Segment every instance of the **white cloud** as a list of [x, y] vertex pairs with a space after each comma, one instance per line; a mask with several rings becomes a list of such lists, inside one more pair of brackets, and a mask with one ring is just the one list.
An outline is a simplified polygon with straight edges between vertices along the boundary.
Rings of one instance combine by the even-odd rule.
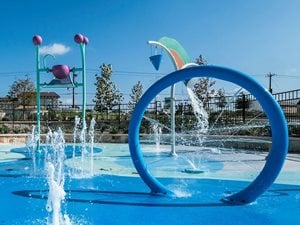
[[289, 75], [293, 74], [291, 75], [297, 74], [298, 76], [298, 69], [296, 68], [291, 68], [287, 69], [285, 74]]
[[71, 48], [62, 44], [58, 43], [54, 43], [50, 45], [42, 46], [40, 49], [40, 53], [43, 54], [59, 55], [63, 55], [67, 53], [71, 50]]

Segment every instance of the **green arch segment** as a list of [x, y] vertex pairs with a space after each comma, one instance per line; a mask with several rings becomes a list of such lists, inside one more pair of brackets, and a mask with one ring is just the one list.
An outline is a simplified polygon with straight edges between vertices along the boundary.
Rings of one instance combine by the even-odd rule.
[[[176, 40], [172, 38], [167, 37], [163, 37], [159, 39], [159, 42], [163, 45], [169, 50], [172, 55], [174, 60], [176, 60], [177, 67], [179, 65], [183, 65], [176, 69], [179, 69], [184, 65], [188, 63], [191, 63], [191, 60], [189, 56], [185, 50], [180, 43]], [[179, 62], [180, 61], [182, 62]]]

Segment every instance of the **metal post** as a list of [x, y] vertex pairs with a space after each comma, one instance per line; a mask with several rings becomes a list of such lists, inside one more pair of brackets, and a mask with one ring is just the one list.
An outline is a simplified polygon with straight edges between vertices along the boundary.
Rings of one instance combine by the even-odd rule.
[[16, 98], [13, 98], [13, 102], [12, 111], [13, 116], [12, 114], [13, 124], [13, 128], [14, 130], [15, 120], [15, 104]]
[[155, 100], [155, 119], [158, 120], [158, 102], [159, 101]]
[[121, 105], [119, 102], [118, 112], [119, 116], [119, 120], [118, 118], [119, 122], [119, 132], [121, 128]]
[[171, 88], [171, 99], [170, 106], [171, 122], [170, 126], [171, 132], [171, 138], [170, 142], [171, 144], [171, 148], [170, 155], [175, 156], [177, 155], [175, 150], [176, 140], [175, 133], [176, 135], [175, 126], [175, 85], [172, 85]]
[[[75, 106], [75, 88], [73, 85], [72, 92], [72, 107], [74, 110]], [[75, 76], [74, 75], [74, 71], [73, 74], [73, 81], [75, 84], [74, 80]]]
[[246, 112], [246, 98], [244, 92], [242, 95], [242, 118], [244, 125], [246, 120], [245, 118], [246, 114], [245, 116]]

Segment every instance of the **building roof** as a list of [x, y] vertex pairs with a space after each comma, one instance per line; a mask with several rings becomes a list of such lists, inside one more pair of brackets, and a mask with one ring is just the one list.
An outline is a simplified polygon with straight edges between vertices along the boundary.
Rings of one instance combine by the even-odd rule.
[[[40, 98], [57, 98], [57, 99], [61, 97], [55, 92], [40, 92]], [[20, 93], [18, 96], [18, 97], [21, 96], [35, 96], [36, 94], [36, 92], [22, 92], [24, 93]]]
[[[40, 95], [41, 98], [53, 98], [57, 99], [61, 97], [55, 92], [41, 92]], [[0, 97], [0, 102], [3, 103], [13, 102], [15, 99], [15, 102], [18, 98], [4, 97]], [[22, 93], [18, 96], [20, 97], [21, 94], [21, 96], [32, 94], [32, 96], [35, 96], [36, 92], [32, 93]]]
[[0, 98], [0, 102], [12, 102], [13, 100], [17, 100], [17, 98], [1, 97]]
[[40, 94], [41, 98], [45, 97], [43, 98], [49, 97], [56, 98], [60, 98], [60, 96], [55, 92], [41, 92]]

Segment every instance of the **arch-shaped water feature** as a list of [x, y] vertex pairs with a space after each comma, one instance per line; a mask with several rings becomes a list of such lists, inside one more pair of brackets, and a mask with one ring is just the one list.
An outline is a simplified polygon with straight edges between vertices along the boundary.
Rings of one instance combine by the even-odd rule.
[[262, 170], [255, 180], [242, 190], [221, 200], [236, 204], [246, 204], [254, 201], [272, 185], [279, 173], [283, 165], [288, 149], [288, 131], [286, 121], [283, 113], [280, 107], [269, 92], [255, 80], [248, 75], [231, 69], [215, 66], [203, 66], [199, 67], [192, 67], [176, 71], [164, 77], [152, 85], [144, 94], [136, 106], [132, 116], [129, 128], [129, 146], [132, 159], [135, 166], [142, 179], [149, 187], [153, 193], [164, 194], [172, 193], [150, 173], [143, 158], [139, 141], [139, 129], [144, 112], [151, 101], [161, 91], [168, 87], [173, 85], [178, 82], [198, 77], [209, 77], [231, 82], [244, 88], [254, 95], [260, 103], [269, 120], [272, 130], [272, 147]]

